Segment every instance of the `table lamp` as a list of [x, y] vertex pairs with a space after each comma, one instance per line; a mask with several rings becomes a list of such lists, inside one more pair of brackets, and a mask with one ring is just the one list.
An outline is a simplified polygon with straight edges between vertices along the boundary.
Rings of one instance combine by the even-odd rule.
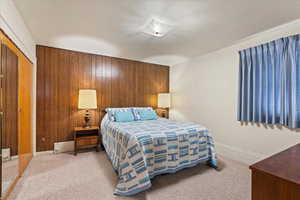
[[86, 110], [84, 118], [85, 123], [83, 127], [85, 128], [89, 128], [90, 126], [89, 121], [90, 123], [90, 118], [91, 118], [89, 110], [93, 109], [97, 109], [97, 101], [96, 90], [88, 89], [80, 89], [79, 92], [78, 109], [82, 109]]
[[158, 96], [158, 108], [161, 108], [163, 110], [162, 115], [162, 117], [167, 117], [166, 115], [168, 107], [169, 109], [170, 107], [170, 93], [159, 93]]

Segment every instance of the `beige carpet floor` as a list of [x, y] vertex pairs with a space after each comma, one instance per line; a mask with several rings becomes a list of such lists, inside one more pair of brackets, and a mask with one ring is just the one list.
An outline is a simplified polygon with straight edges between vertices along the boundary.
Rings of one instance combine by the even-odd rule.
[[105, 153], [88, 152], [78, 154], [76, 157], [71, 154], [61, 154], [41, 155], [34, 158], [22, 178], [9, 198], [9, 200], [110, 200], [114, 199], [143, 200], [181, 200], [185, 199], [190, 200], [250, 200], [250, 172], [247, 166], [224, 158], [220, 158], [222, 167], [222, 171], [217, 171], [204, 165], [201, 165], [180, 171], [175, 174], [170, 174], [158, 176], [152, 179], [152, 187], [146, 191], [130, 197], [122, 197], [113, 195], [114, 188], [117, 182], [117, 176], [113, 169]]
[[2, 190], [5, 194], [6, 191], [13, 182], [18, 175], [18, 163], [19, 165], [18, 159], [11, 159], [13, 160], [3, 161], [2, 162]]

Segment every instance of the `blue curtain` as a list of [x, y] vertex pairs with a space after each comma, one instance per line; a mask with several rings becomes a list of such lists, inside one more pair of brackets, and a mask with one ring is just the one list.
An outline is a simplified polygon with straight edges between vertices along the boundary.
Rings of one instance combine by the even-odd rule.
[[238, 121], [255, 122], [270, 124], [281, 124], [293, 128], [300, 128], [300, 39], [300, 35], [296, 35], [284, 38], [283, 38], [258, 46], [244, 50], [239, 52], [240, 60], [239, 83]]

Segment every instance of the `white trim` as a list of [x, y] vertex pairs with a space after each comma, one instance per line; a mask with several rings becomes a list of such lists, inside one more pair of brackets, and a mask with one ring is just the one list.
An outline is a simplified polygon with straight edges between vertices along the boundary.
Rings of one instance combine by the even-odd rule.
[[242, 150], [242, 149], [236, 147], [228, 146], [228, 145], [217, 142], [215, 142], [216, 150], [219, 155], [241, 162], [248, 165], [254, 164], [254, 163], [267, 157], [266, 155], [256, 153]]
[[14, 156], [13, 157], [12, 155], [11, 160], [18, 159], [20, 157], [17, 155]]
[[52, 150], [50, 151], [44, 151], [38, 152], [34, 152], [34, 156], [44, 155], [53, 154], [54, 154], [54, 151]]

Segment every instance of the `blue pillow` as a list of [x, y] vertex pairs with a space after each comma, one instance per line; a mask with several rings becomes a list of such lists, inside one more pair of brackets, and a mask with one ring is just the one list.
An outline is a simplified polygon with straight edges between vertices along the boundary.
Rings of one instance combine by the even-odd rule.
[[132, 112], [132, 108], [128, 107], [124, 107], [122, 108], [106, 108], [106, 111], [108, 115], [109, 120], [112, 121], [116, 121], [115, 117], [115, 113], [118, 112]]
[[135, 117], [135, 120], [141, 120], [140, 112], [144, 111], [145, 110], [149, 110], [154, 112], [152, 107], [133, 107], [132, 109], [134, 117]]
[[124, 112], [119, 111], [117, 112], [115, 112], [115, 121], [118, 122], [129, 122], [134, 121], [134, 117], [132, 112], [130, 111], [122, 111]]
[[157, 120], [158, 118], [158, 117], [154, 111], [152, 110], [145, 110], [147, 109], [139, 111], [140, 119], [141, 120]]

